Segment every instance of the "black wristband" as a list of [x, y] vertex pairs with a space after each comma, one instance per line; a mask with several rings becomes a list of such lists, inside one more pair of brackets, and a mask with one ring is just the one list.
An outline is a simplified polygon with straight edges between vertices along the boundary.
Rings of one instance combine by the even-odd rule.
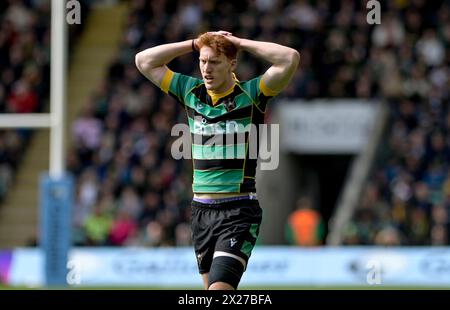
[[193, 38], [191, 43], [192, 49], [193, 51], [197, 51], [197, 49], [195, 47], [195, 38], [194, 40]]

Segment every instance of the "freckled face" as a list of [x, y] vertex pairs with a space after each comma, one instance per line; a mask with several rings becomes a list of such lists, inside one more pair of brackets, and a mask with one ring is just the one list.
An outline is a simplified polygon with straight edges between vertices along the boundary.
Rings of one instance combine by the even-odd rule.
[[230, 82], [232, 79], [232, 72], [235, 66], [235, 61], [231, 61], [223, 54], [218, 55], [213, 49], [207, 46], [203, 46], [200, 50], [199, 64], [201, 73], [206, 87], [209, 90], [220, 92], [226, 91], [230, 86]]

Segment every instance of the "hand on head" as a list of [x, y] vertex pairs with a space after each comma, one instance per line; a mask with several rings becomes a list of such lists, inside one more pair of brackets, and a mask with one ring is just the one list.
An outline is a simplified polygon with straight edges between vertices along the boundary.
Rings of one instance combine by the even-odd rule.
[[216, 32], [218, 33], [218, 34], [226, 36], [232, 36], [232, 33], [227, 31], [220, 30]]
[[221, 35], [225, 37], [229, 40], [235, 45], [237, 49], [240, 49], [240, 39], [232, 34], [233, 33], [226, 31], [221, 30], [217, 31], [214, 31], [209, 33], [216, 35]]

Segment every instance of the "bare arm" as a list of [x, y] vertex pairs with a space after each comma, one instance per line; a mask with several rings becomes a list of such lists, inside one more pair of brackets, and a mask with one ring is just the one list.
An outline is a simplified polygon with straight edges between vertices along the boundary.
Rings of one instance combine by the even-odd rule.
[[169, 68], [165, 65], [177, 57], [187, 53], [192, 52], [192, 40], [187, 40], [181, 42], [166, 44], [147, 49], [136, 54], [135, 59], [136, 65], [140, 72], [160, 88], [163, 77], [168, 69]]
[[262, 78], [266, 86], [270, 89], [278, 92], [285, 88], [294, 74], [298, 66], [300, 59], [299, 53], [294, 49], [281, 45], [273, 43], [241, 39], [241, 49], [251, 53], [273, 64], [264, 74]]
[[264, 74], [263, 77], [264, 84], [270, 89], [277, 92], [281, 91], [287, 85], [297, 69], [300, 59], [300, 54], [295, 49], [274, 43], [243, 39], [232, 36], [231, 33], [220, 31], [219, 33], [226, 36], [231, 41], [240, 49], [248, 52], [273, 64]]

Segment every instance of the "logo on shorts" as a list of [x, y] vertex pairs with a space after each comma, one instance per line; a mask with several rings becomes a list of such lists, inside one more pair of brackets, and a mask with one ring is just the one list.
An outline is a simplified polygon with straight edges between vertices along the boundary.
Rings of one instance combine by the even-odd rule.
[[197, 260], [199, 264], [200, 264], [206, 252], [206, 251], [202, 253], [198, 253], [197, 256]]
[[233, 238], [231, 239], [230, 240], [230, 246], [233, 247], [237, 242], [238, 241], [234, 238]]

